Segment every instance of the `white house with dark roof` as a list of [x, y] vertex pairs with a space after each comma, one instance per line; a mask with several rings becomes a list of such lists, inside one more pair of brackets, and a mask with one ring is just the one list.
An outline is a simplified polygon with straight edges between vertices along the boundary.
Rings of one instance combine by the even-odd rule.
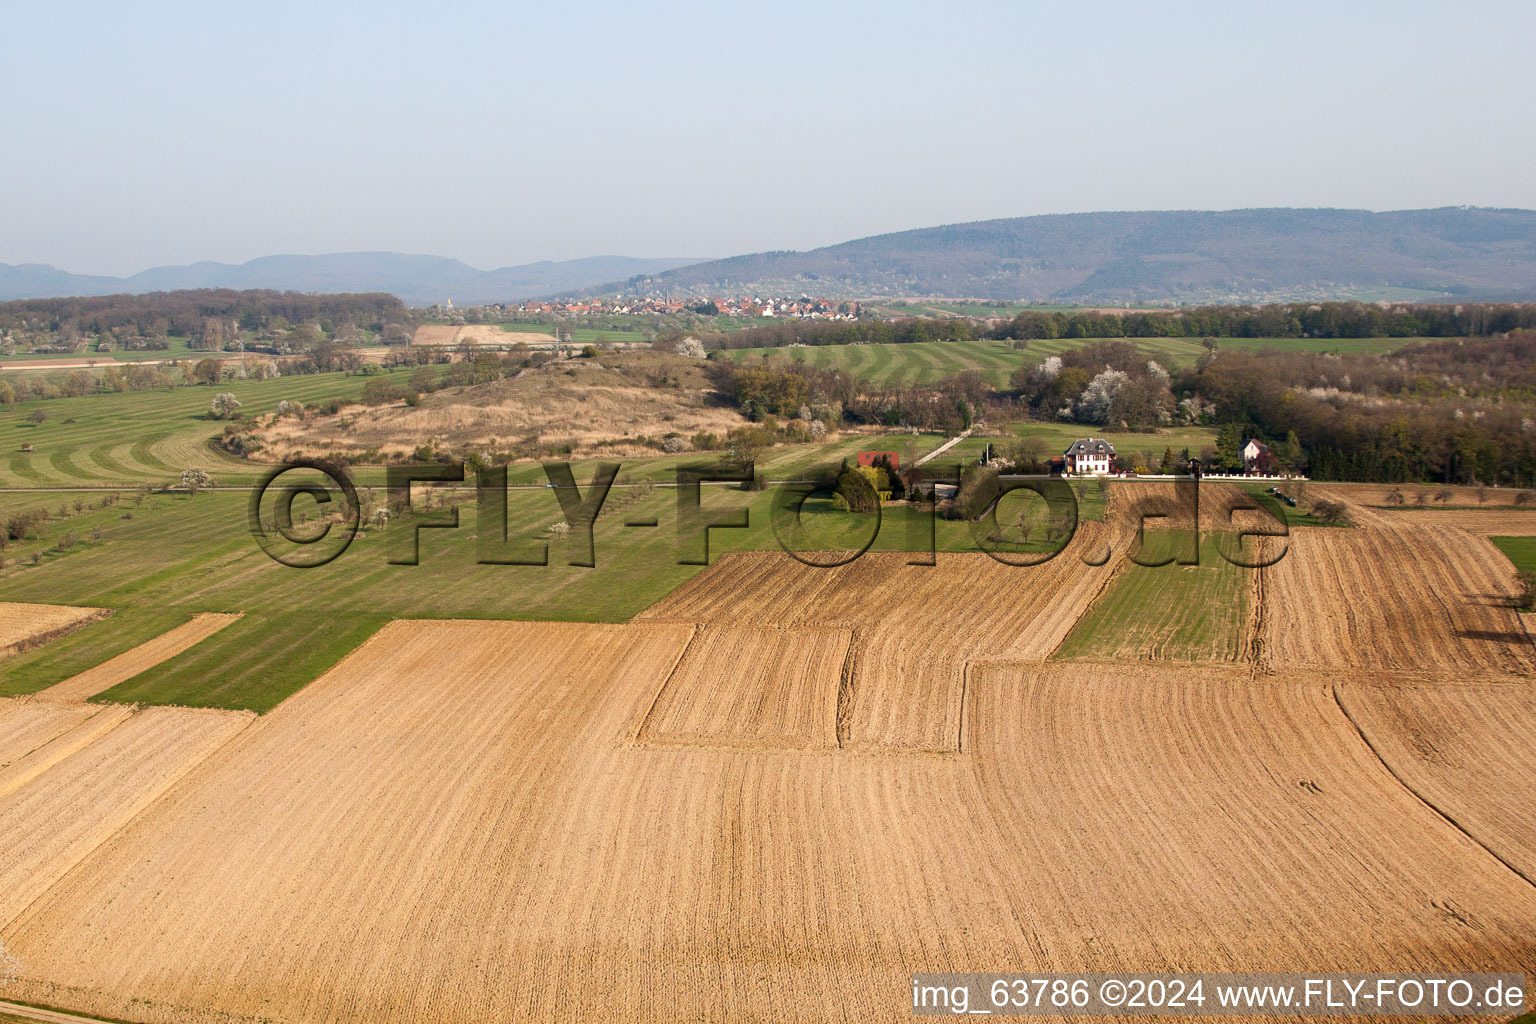
[[1268, 474], [1275, 470], [1277, 461], [1270, 447], [1257, 439], [1250, 439], [1243, 450], [1243, 455], [1245, 472], [1252, 474]]
[[1089, 438], [1077, 439], [1064, 453], [1065, 471], [1075, 475], [1089, 475], [1094, 474], [1105, 475], [1115, 472], [1116, 452], [1113, 446], [1103, 438]]

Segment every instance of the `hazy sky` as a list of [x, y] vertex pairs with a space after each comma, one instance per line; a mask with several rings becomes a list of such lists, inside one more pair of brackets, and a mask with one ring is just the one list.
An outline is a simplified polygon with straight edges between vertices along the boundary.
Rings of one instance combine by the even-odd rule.
[[233, 262], [273, 253], [383, 249], [455, 256], [482, 267], [586, 255], [719, 256], [766, 249], [803, 249], [885, 231], [986, 218], [1097, 210], [1319, 205], [1391, 209], [1462, 204], [1535, 207], [1536, 2], [1112, 3], [544, 3], [28, 3], [0, 0], [0, 105], [8, 143], [0, 157], [0, 262], [48, 262], [77, 272], [118, 274], [205, 258]]

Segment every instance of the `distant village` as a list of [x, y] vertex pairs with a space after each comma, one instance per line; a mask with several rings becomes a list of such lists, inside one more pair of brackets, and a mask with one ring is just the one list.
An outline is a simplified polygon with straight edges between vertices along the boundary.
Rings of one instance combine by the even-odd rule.
[[[801, 296], [796, 298], [744, 296], [700, 299], [667, 298], [663, 299], [619, 298], [580, 300], [532, 301], [481, 306], [487, 311], [523, 314], [619, 315], [652, 315], [690, 312], [703, 315], [749, 318], [780, 318], [822, 320], [857, 320], [861, 312], [860, 303], [836, 299]], [[450, 301], [443, 308], [450, 311], [454, 305]]]

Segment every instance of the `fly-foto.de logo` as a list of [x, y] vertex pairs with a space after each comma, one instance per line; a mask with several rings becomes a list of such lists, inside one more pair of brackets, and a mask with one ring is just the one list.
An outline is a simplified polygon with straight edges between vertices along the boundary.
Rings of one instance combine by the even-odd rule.
[[[547, 532], [563, 540], [567, 565], [597, 567], [595, 527], [604, 508], [624, 508], [631, 488], [674, 490], [675, 563], [708, 566], [711, 531], [752, 529], [752, 507], [725, 508], [705, 494], [712, 489], [766, 492], [766, 511], [776, 547], [809, 566], [836, 567], [857, 560], [876, 543], [889, 508], [899, 507], [886, 547], [909, 554], [908, 565], [936, 565], [940, 521], [950, 520], [962, 525], [968, 548], [1011, 566], [1040, 565], [1066, 553], [1080, 529], [1080, 499], [1068, 481], [1051, 476], [1000, 476], [959, 515], [950, 496], [961, 486], [962, 467], [939, 467], [912, 485], [901, 503], [892, 503], [861, 474], [828, 471], [802, 479], [765, 481], [753, 463], [701, 462], [676, 467], [670, 480], [618, 484], [620, 462], [597, 463], [589, 481], [580, 484], [570, 462], [544, 462], [542, 482], [511, 484], [506, 467], [486, 467], [467, 477], [463, 463], [387, 467], [384, 504], [374, 506], [343, 465], [320, 459], [297, 459], [273, 468], [254, 489], [248, 507], [249, 529], [258, 544], [272, 559], [292, 568], [317, 568], [336, 560], [364, 530], [385, 533], [387, 565], [420, 565], [425, 532], [465, 529], [460, 505], [472, 498], [476, 565], [543, 566], [550, 564], [550, 539], [526, 535], [537, 523], [515, 521], [509, 513], [509, 493], [534, 490], [554, 494], [560, 518]], [[1111, 535], [1129, 545], [1126, 557], [1138, 566], [1200, 565], [1202, 531], [1214, 538], [1217, 557], [1242, 568], [1260, 568], [1277, 563], [1288, 552], [1289, 525], [1284, 506], [1271, 495], [1223, 486], [1206, 495], [1194, 477], [1157, 485], [1124, 484], [1127, 499], [1116, 507]], [[842, 528], [835, 551], [817, 545], [806, 516], [811, 500], [821, 501], [816, 517], [839, 516]], [[1112, 541], [1097, 537], [1073, 552], [1088, 565], [1104, 565], [1113, 555]], [[634, 513], [621, 518], [623, 531], [661, 529], [659, 516]], [[1004, 503], [1021, 498], [1029, 502], [1033, 514], [1005, 522]]]

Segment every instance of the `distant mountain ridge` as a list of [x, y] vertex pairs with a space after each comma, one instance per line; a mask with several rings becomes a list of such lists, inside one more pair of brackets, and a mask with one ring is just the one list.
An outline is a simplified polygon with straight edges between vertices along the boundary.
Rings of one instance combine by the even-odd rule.
[[482, 270], [451, 258], [383, 252], [268, 256], [237, 265], [208, 262], [150, 269], [126, 278], [75, 275], [43, 264], [0, 265], [0, 299], [82, 296], [195, 288], [275, 289], [308, 292], [388, 292], [415, 306], [452, 300], [461, 305], [545, 298], [623, 294], [644, 296], [811, 295], [830, 298], [937, 297], [1100, 304], [1163, 301], [1192, 303], [1369, 298], [1536, 300], [1536, 210], [1461, 207], [1377, 213], [1363, 210], [1274, 208], [1225, 211], [1110, 212], [1037, 216], [947, 225], [873, 236], [804, 252], [765, 252], [707, 261], [602, 256]]
[[484, 271], [452, 258], [382, 252], [358, 252], [308, 256], [284, 255], [261, 257], [240, 265], [209, 262], [152, 268], [126, 278], [73, 274], [44, 264], [0, 265], [0, 300], [133, 293], [201, 288], [268, 289], [308, 292], [388, 292], [415, 306], [452, 301], [461, 305], [517, 301], [549, 294], [582, 290], [617, 278], [656, 274], [697, 260], [600, 256], [564, 261], [545, 261]]
[[1536, 211], [1457, 207], [1377, 213], [1363, 210], [1274, 208], [1217, 212], [1187, 211], [1062, 214], [955, 224], [868, 237], [805, 252], [766, 252], [707, 262], [612, 283], [587, 294], [809, 294], [830, 297], [972, 297], [981, 299], [1109, 303], [1166, 300], [1198, 302], [1349, 298], [1408, 293], [1408, 297], [1536, 299]]

